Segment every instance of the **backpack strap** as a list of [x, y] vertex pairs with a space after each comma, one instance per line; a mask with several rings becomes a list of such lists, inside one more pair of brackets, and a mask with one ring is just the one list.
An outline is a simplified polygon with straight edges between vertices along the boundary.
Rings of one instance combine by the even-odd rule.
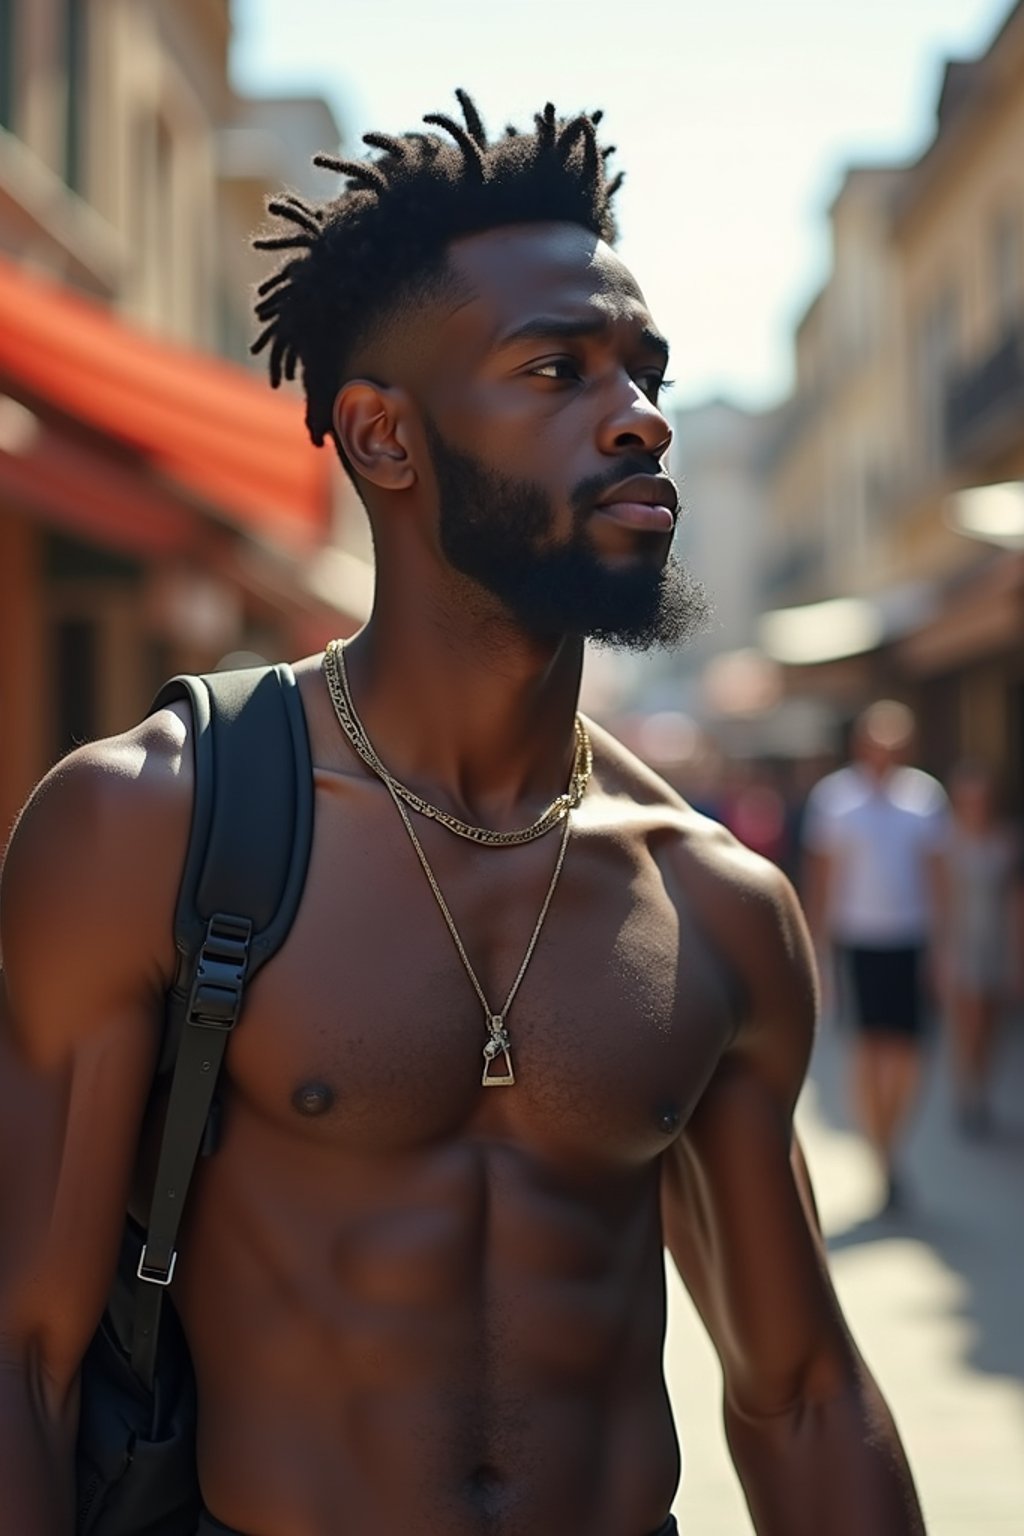
[[239, 1020], [246, 983], [279, 948], [291, 927], [302, 893], [312, 840], [313, 782], [305, 718], [292, 669], [279, 666], [172, 679], [157, 695], [152, 710], [183, 699], [190, 703], [193, 723], [194, 795], [190, 838], [175, 914], [178, 972], [170, 992], [160, 1068], [173, 1070], [145, 1241], [139, 1263], [131, 1358], [134, 1371], [148, 1388], [153, 1384], [162, 1298], [174, 1275], [177, 1235], [197, 1157], [213, 1122], [211, 1111], [228, 1037]]

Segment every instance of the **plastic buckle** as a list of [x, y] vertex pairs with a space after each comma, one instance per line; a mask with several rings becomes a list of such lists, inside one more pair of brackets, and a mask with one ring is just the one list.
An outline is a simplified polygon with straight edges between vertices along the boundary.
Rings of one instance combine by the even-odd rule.
[[146, 1263], [147, 1248], [144, 1244], [137, 1269], [137, 1276], [140, 1280], [163, 1287], [169, 1286], [173, 1278], [177, 1259], [177, 1249], [172, 1252], [170, 1262], [165, 1273], [155, 1268], [147, 1268]]
[[215, 914], [209, 921], [206, 935], [200, 951], [186, 1015], [186, 1022], [199, 1027], [231, 1031], [240, 1017], [243, 990], [247, 971], [252, 924], [250, 920]]

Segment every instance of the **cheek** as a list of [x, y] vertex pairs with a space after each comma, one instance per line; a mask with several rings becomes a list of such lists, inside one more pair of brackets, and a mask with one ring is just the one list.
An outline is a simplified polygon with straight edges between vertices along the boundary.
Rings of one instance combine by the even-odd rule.
[[496, 463], [506, 459], [520, 462], [524, 454], [534, 461], [549, 454], [553, 461], [564, 463], [566, 454], [583, 454], [594, 440], [595, 424], [589, 419], [582, 400], [571, 400], [561, 393], [532, 389], [529, 385], [495, 381], [476, 384], [472, 389], [448, 390], [439, 395], [435, 423], [451, 445], [487, 458]]

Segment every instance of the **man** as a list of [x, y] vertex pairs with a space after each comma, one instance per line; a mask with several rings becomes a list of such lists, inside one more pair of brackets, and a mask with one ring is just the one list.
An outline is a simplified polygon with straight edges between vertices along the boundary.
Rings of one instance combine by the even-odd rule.
[[820, 951], [832, 946], [849, 1001], [856, 1032], [853, 1063], [854, 1106], [865, 1134], [877, 1156], [885, 1184], [884, 1210], [895, 1210], [903, 1197], [894, 1157], [920, 1083], [924, 1021], [922, 991], [926, 970], [936, 981], [941, 974], [944, 937], [947, 801], [941, 785], [932, 777], [906, 764], [916, 725], [911, 711], [898, 701], [881, 700], [864, 711], [853, 726], [853, 763], [821, 780], [809, 796], [802, 834], [808, 856], [807, 911]]
[[[313, 441], [333, 440], [370, 513], [378, 572], [373, 618], [348, 648], [299, 665], [317, 784], [314, 848], [302, 905], [285, 947], [258, 977], [230, 1047], [222, 1145], [199, 1173], [172, 1292], [197, 1369], [204, 1530], [268, 1536], [639, 1536], [669, 1532], [680, 1457], [661, 1369], [664, 1320], [663, 1232], [723, 1359], [729, 1439], [760, 1536], [917, 1536], [923, 1528], [896, 1429], [838, 1313], [790, 1123], [814, 1033], [815, 983], [802, 917], [783, 877], [696, 814], [605, 733], [574, 719], [585, 635], [634, 644], [676, 640], [698, 619], [701, 602], [669, 555], [678, 496], [660, 468], [671, 434], [657, 402], [668, 353], [634, 280], [608, 246], [615, 230], [594, 115], [562, 122], [548, 106], [533, 132], [489, 142], [473, 103], [460, 92], [466, 125], [434, 116], [443, 135], [367, 136], [379, 158], [339, 165], [349, 185], [325, 207], [272, 203], [293, 232], [264, 242], [287, 252], [259, 304], [274, 382], [301, 367]], [[80, 749], [50, 774], [24, 814], [9, 853], [3, 902], [7, 1034], [25, 1063], [5, 1074], [17, 1158], [33, 1184], [2, 1270], [0, 1505], [17, 1536], [67, 1533], [75, 1376], [109, 1284], [157, 1047], [161, 997], [174, 969], [169, 925], [190, 817], [190, 720], [170, 709], [117, 739]]]

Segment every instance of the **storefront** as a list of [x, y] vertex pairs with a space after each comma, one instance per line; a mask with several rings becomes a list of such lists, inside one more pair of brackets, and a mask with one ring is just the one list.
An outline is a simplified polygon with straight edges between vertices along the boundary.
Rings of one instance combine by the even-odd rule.
[[318, 590], [308, 576], [331, 542], [335, 516], [330, 455], [310, 446], [296, 394], [274, 394], [261, 378], [202, 353], [159, 341], [76, 294], [0, 259], [0, 839], [33, 781], [74, 742], [124, 728], [144, 711], [158, 682], [177, 669], [206, 669], [238, 654], [274, 659], [302, 653], [358, 623], [366, 594]]

